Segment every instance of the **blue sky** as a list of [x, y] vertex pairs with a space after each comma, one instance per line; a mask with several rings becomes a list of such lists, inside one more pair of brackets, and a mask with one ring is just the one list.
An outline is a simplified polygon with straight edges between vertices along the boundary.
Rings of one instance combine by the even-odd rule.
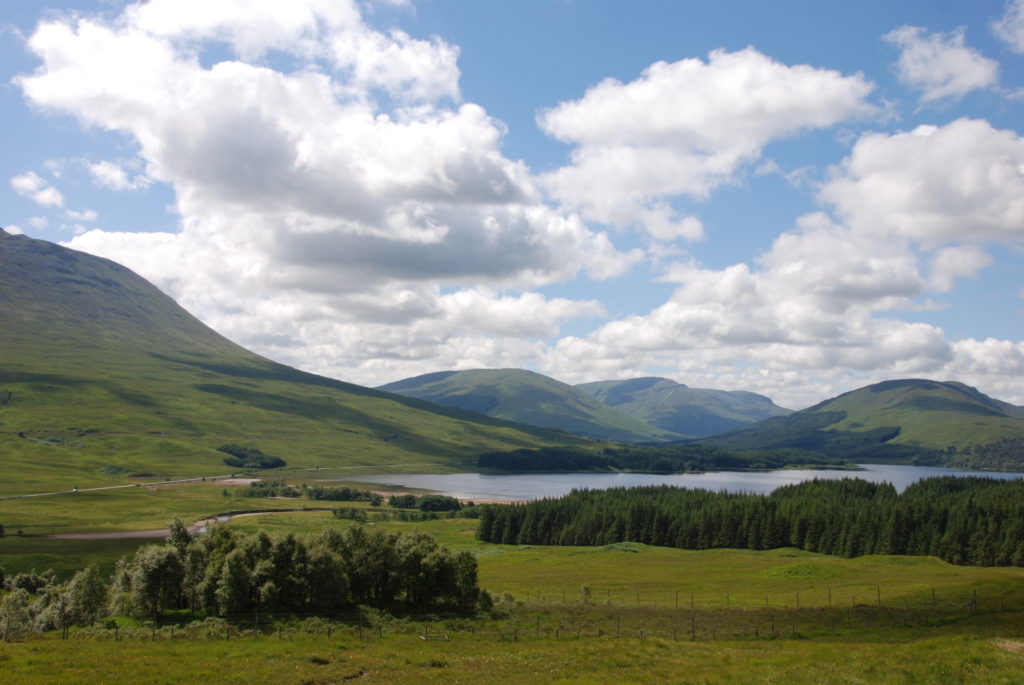
[[965, 381], [995, 396], [1024, 404], [1022, 321], [1024, 199], [1024, 1], [809, 2], [351, 1], [162, 0], [41, 3], [17, 0], [2, 5], [0, 219], [5, 228], [120, 261], [153, 282], [214, 328], [266, 357], [369, 386], [441, 369], [522, 366], [571, 383], [659, 374], [696, 387], [754, 390], [795, 409], [880, 379], [914, 376]]

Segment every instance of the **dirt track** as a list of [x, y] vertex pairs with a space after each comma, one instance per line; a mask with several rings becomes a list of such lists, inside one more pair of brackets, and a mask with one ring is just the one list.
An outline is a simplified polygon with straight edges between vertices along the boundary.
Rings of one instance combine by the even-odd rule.
[[[152, 529], [148, 530], [124, 531], [101, 533], [71, 533], [40, 536], [53, 539], [84, 539], [88, 540], [117, 539], [157, 539], [167, 537], [170, 533], [169, 529]], [[273, 510], [250, 512], [228, 513], [215, 515], [199, 520], [188, 527], [189, 532], [194, 535], [200, 533], [205, 527], [236, 518], [247, 516], [255, 516], [272, 514], [293, 513], [299, 511], [309, 511], [317, 509], [300, 509]]]

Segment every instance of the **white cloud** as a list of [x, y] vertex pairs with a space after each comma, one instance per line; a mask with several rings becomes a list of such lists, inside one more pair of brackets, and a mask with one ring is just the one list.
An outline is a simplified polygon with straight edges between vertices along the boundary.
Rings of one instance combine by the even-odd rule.
[[87, 164], [87, 168], [93, 180], [96, 185], [118, 191], [134, 190], [147, 186], [150, 181], [143, 173], [131, 178], [125, 168], [119, 163], [106, 160], [101, 161]]
[[1010, 0], [1007, 4], [1005, 14], [991, 25], [995, 35], [1006, 43], [1014, 52], [1024, 53], [1024, 0]]
[[[266, 354], [362, 382], [384, 381], [366, 376], [375, 359], [396, 354], [418, 360], [396, 365], [406, 368], [462, 349], [475, 360], [509, 361], [500, 347], [537, 352], [527, 337], [556, 335], [561, 320], [600, 313], [594, 303], [542, 298], [530, 289], [585, 273], [596, 280], [621, 274], [643, 258], [641, 250], [618, 251], [606, 235], [588, 228], [578, 215], [544, 204], [526, 165], [501, 154], [504, 126], [475, 103], [459, 103], [457, 49], [439, 39], [419, 40], [397, 31], [378, 32], [365, 25], [355, 2], [308, 0], [286, 3], [234, 0], [222, 3], [159, 0], [127, 7], [115, 21], [86, 17], [44, 21], [28, 41], [43, 65], [16, 80], [33, 104], [70, 113], [87, 125], [121, 132], [135, 141], [145, 173], [132, 177], [123, 162], [97, 161], [87, 166], [96, 183], [119, 191], [155, 181], [172, 185], [182, 228], [177, 234], [140, 234], [87, 231], [69, 245], [118, 260], [149, 278], [219, 331]], [[197, 58], [214, 41], [227, 45], [234, 58], [212, 63]], [[285, 73], [267, 64], [270, 53], [284, 53], [301, 66]], [[676, 230], [695, 230], [684, 220]]]
[[[564, 369], [582, 379], [635, 375], [639, 369], [667, 368], [675, 378], [695, 370], [687, 364], [698, 362], [729, 378], [745, 378], [749, 388], [765, 390], [789, 374], [802, 374], [803, 381], [821, 388], [822, 379], [835, 374], [904, 374], [941, 369], [953, 356], [941, 330], [927, 324], [903, 322], [889, 312], [916, 308], [914, 299], [926, 286], [916, 257], [905, 241], [892, 243], [866, 241], [852, 229], [831, 222], [824, 214], [804, 216], [795, 230], [782, 234], [755, 265], [737, 264], [718, 270], [683, 262], [670, 269], [665, 277], [680, 284], [668, 301], [646, 314], [609, 322], [585, 338], [563, 338], [549, 354], [545, 367]], [[760, 369], [761, 379], [756, 382], [742, 370], [747, 366]], [[802, 391], [789, 388], [783, 392], [795, 402]]]
[[20, 235], [24, 233], [18, 226], [14, 225], [8, 225], [1, 227], [4, 231], [11, 235]]
[[993, 261], [983, 247], [986, 242], [1015, 242], [1024, 237], [1024, 142], [1013, 132], [996, 130], [984, 121], [959, 120], [942, 127], [928, 126], [906, 133], [864, 135], [819, 190], [819, 198], [835, 211], [836, 219], [823, 212], [802, 216], [794, 229], [782, 234], [756, 261], [715, 269], [680, 260], [666, 268], [664, 280], [680, 284], [668, 300], [648, 313], [608, 322], [587, 336], [561, 339], [546, 356], [542, 367], [577, 381], [620, 378], [659, 372], [689, 384], [762, 391], [787, 406], [799, 407], [833, 394], [887, 378], [914, 376], [957, 379], [972, 383], [1000, 398], [1024, 400], [1020, 387], [1022, 343], [1000, 340], [953, 342], [936, 326], [902, 320], [901, 313], [942, 305], [921, 298], [951, 290], [958, 278], [975, 277]]
[[909, 132], [866, 134], [856, 143], [850, 156], [834, 169], [831, 177], [820, 190], [820, 199], [833, 205], [843, 220], [868, 235], [898, 235], [930, 246], [950, 242], [991, 240], [1014, 241], [1024, 238], [1024, 140], [1014, 132], [994, 129], [987, 121], [960, 119], [942, 127], [921, 126]]
[[58, 207], [63, 206], [64, 200], [62, 194], [54, 187], [40, 177], [33, 170], [11, 178], [10, 186], [20, 195], [27, 198], [40, 205]]
[[900, 48], [897, 70], [901, 82], [922, 92], [922, 101], [929, 102], [949, 98], [958, 99], [972, 90], [997, 87], [998, 83], [998, 63], [985, 57], [975, 50], [965, 45], [963, 28], [949, 34], [927, 33], [922, 27], [903, 26], [885, 35], [884, 39]]
[[[575, 146], [571, 164], [543, 176], [544, 187], [557, 199], [580, 210], [587, 219], [620, 226], [643, 224], [656, 236], [665, 236], [664, 221], [669, 199], [679, 196], [703, 198], [716, 188], [732, 180], [742, 166], [757, 161], [765, 144], [807, 129], [826, 128], [846, 119], [868, 115], [876, 110], [865, 101], [873, 86], [860, 75], [844, 76], [837, 72], [803, 65], [786, 66], [750, 48], [737, 52], [713, 51], [706, 62], [696, 59], [654, 63], [630, 84], [609, 79], [588, 90], [580, 100], [563, 103], [538, 115], [538, 123], [548, 135]], [[667, 231], [670, 237], [700, 238], [701, 233], [692, 222], [687, 228]]]
[[[125, 263], [155, 283], [217, 330], [265, 355], [317, 372], [370, 385], [439, 369], [538, 366], [564, 380], [592, 380], [659, 372], [696, 386], [759, 390], [793, 406], [892, 375], [961, 372], [986, 378], [1012, 366], [1016, 347], [1003, 341], [947, 341], [938, 327], [899, 320], [899, 312], [923, 308], [921, 299], [978, 273], [988, 264], [983, 242], [1021, 240], [1024, 156], [1019, 136], [969, 119], [906, 133], [864, 135], [821, 187], [818, 198], [830, 212], [805, 216], [756, 260], [715, 270], [690, 261], [673, 241], [702, 239], [705, 226], [681, 206], [747, 173], [780, 173], [779, 166], [760, 156], [772, 141], [877, 112], [866, 100], [873, 86], [862, 76], [775, 62], [753, 49], [652, 66], [631, 83], [607, 81], [539, 117], [548, 134], [575, 146], [571, 164], [539, 179], [501, 151], [506, 128], [480, 106], [460, 100], [456, 46], [367, 27], [356, 3], [325, 0], [156, 1], [130, 5], [114, 20], [84, 16], [44, 20], [28, 43], [42, 66], [16, 80], [32, 104], [76, 116], [86, 126], [127, 136], [137, 158], [84, 162], [96, 184], [118, 191], [160, 182], [172, 186], [181, 225], [175, 233], [120, 233], [84, 228], [91, 210], [68, 210], [77, 235], [66, 244]], [[591, 334], [557, 339], [566, 321], [607, 317], [599, 302], [543, 296], [540, 287], [578, 277], [612, 278], [644, 260], [662, 267], [675, 292], [648, 313], [606, 322]], [[652, 239], [649, 250], [621, 250], [587, 219], [618, 226], [642, 225]], [[52, 187], [32, 172], [18, 182], [30, 195]], [[565, 204], [552, 207], [541, 190]]]
[[27, 222], [29, 226], [37, 230], [42, 230], [49, 226], [49, 218], [45, 216], [37, 216], [35, 217], [31, 217]]
[[428, 41], [414, 39], [401, 31], [393, 30], [385, 34], [372, 30], [363, 23], [358, 4], [352, 1], [316, 0], [284, 3], [265, 0], [224, 0], [213, 5], [203, 0], [152, 0], [126, 9], [125, 21], [148, 35], [182, 41], [218, 40], [228, 42], [243, 61], [258, 62], [270, 51], [277, 50], [311, 58], [326, 58], [334, 68], [347, 72], [349, 86], [357, 88], [381, 88], [394, 97], [408, 101], [432, 101], [440, 97], [459, 98], [458, 49], [435, 37]]
[[929, 280], [931, 287], [941, 292], [945, 292], [952, 289], [957, 278], [962, 277], [976, 278], [981, 270], [990, 265], [994, 261], [982, 248], [976, 245], [963, 245], [946, 247], [936, 251], [932, 259], [931, 272]]
[[953, 343], [954, 358], [943, 370], [945, 378], [960, 380], [978, 388], [990, 396], [1019, 405], [1024, 404], [1024, 393], [1021, 389], [1020, 379], [1024, 374], [1024, 343], [990, 338], [982, 340], [974, 339], [959, 340]]
[[90, 209], [78, 210], [69, 210], [71, 209], [65, 211], [65, 216], [72, 220], [82, 222], [94, 222], [98, 217], [98, 213], [95, 211]]

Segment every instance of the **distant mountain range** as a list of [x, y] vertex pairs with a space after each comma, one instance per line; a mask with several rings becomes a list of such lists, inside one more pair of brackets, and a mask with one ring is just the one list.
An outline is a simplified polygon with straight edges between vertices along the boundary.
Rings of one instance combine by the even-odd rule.
[[787, 415], [793, 411], [779, 406], [767, 397], [751, 392], [691, 388], [666, 378], [648, 377], [619, 381], [598, 381], [574, 386], [625, 414], [667, 431], [686, 437], [704, 437], [723, 433], [768, 418]]
[[587, 437], [623, 442], [661, 442], [681, 439], [682, 435], [659, 428], [619, 411], [582, 390], [537, 373], [520, 369], [478, 370], [432, 373], [384, 385], [380, 389], [444, 405], [478, 412], [491, 416], [542, 427], [555, 428]]
[[779, 407], [766, 397], [754, 393], [694, 389], [665, 378], [640, 378], [622, 381], [601, 381], [572, 386], [543, 375], [523, 369], [477, 370], [430, 373], [384, 385], [378, 389], [527, 424], [552, 428], [599, 439], [623, 442], [668, 442], [714, 435], [770, 417], [788, 414], [790, 410]]
[[752, 393], [694, 389], [663, 378], [640, 378], [621, 381], [603, 381], [570, 386], [529, 370], [507, 369], [432, 373], [386, 385], [382, 389], [441, 404], [521, 422], [617, 442], [694, 442], [738, 453], [791, 453], [794, 461], [812, 455], [855, 462], [891, 462], [1024, 470], [1024, 408], [989, 397], [963, 383], [913, 379], [887, 381], [852, 391], [796, 413], [778, 406], [766, 397]]
[[142, 278], [114, 262], [0, 230], [0, 479], [4, 491], [50, 488], [62, 483], [80, 486], [120, 482], [132, 474], [203, 475], [229, 471], [216, 447], [229, 443], [255, 448], [297, 467], [472, 462], [481, 451], [580, 443], [579, 438], [313, 375], [267, 360], [233, 343], [211, 330]]

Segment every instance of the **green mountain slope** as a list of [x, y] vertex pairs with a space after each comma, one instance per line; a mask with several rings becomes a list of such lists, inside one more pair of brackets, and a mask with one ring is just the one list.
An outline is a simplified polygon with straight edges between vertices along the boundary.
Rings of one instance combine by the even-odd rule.
[[706, 437], [722, 433], [765, 419], [788, 414], [792, 411], [778, 406], [767, 397], [751, 392], [691, 388], [666, 378], [648, 377], [617, 381], [602, 381], [586, 383], [575, 386], [627, 415], [668, 431], [692, 438]]
[[73, 484], [80, 487], [124, 481], [130, 474], [211, 475], [229, 471], [216, 448], [228, 442], [254, 447], [298, 467], [385, 464], [462, 463], [483, 451], [573, 442], [568, 436], [439, 406], [298, 371], [248, 352], [202, 324], [148, 282], [113, 262], [0, 230], [0, 486], [1, 494]]
[[522, 369], [488, 370], [487, 369], [431, 373], [385, 385], [379, 389], [527, 424], [558, 429], [588, 437], [625, 442], [666, 441], [680, 438], [678, 434], [654, 427], [618, 411], [581, 390], [543, 375]]
[[888, 461], [1011, 469], [1024, 469], [1024, 423], [1021, 408], [989, 397], [963, 383], [908, 379], [887, 381], [849, 392], [788, 416], [773, 418], [702, 442], [726, 449], [743, 450], [802, 449], [836, 457], [872, 462]]

